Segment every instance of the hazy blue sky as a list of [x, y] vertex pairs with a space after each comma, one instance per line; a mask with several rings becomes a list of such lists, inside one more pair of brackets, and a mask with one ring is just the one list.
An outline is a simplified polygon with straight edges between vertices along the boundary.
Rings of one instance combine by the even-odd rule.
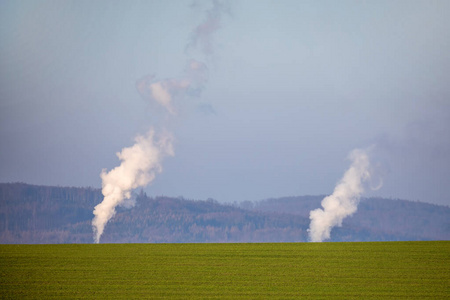
[[[372, 157], [385, 183], [380, 190], [366, 194], [450, 205], [450, 1], [249, 1], [230, 1], [224, 7], [219, 29], [212, 36], [212, 51], [207, 55], [198, 48], [190, 47], [193, 29], [204, 21], [211, 2], [202, 1], [0, 1], [0, 181], [65, 186], [101, 186], [100, 173], [103, 168], [110, 169], [119, 164], [115, 153], [133, 144], [133, 138], [153, 126], [170, 129], [175, 137], [175, 156], [166, 158], [163, 163], [164, 170], [146, 190], [149, 195], [181, 196], [197, 199], [213, 198], [222, 201], [258, 200], [270, 197], [312, 194], [330, 194], [349, 164], [345, 157], [352, 149], [373, 146]], [[201, 95], [182, 97], [177, 117], [166, 118], [153, 105], [140, 98], [135, 82], [146, 75], [168, 78], [181, 76], [187, 60], [192, 58], [207, 63], [209, 77]]]

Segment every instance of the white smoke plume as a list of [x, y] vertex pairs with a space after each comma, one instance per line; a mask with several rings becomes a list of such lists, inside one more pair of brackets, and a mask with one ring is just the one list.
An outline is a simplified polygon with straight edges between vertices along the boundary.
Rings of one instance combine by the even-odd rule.
[[321, 242], [330, 238], [330, 233], [333, 227], [342, 225], [343, 219], [351, 215], [357, 211], [357, 207], [359, 203], [360, 197], [364, 190], [364, 183], [370, 179], [371, 175], [371, 167], [367, 151], [360, 149], [355, 149], [350, 153], [349, 157], [352, 161], [351, 165], [335, 188], [333, 194], [324, 198], [321, 203], [323, 209], [319, 208], [311, 211], [310, 216], [311, 222], [308, 231], [311, 242]]
[[92, 222], [94, 233], [94, 239], [95, 243], [99, 243], [102, 234], [107, 223], [115, 214], [117, 205], [134, 206], [134, 202], [130, 201], [132, 190], [145, 186], [155, 179], [155, 174], [162, 171], [161, 162], [164, 156], [170, 155], [173, 156], [172, 137], [168, 134], [163, 134], [159, 138], [155, 138], [155, 134], [153, 128], [144, 136], [140, 135], [136, 137], [134, 145], [123, 149], [117, 155], [121, 162], [119, 166], [108, 172], [104, 169], [101, 174], [102, 182], [102, 193], [104, 197], [103, 201], [95, 207], [94, 212], [95, 217]]

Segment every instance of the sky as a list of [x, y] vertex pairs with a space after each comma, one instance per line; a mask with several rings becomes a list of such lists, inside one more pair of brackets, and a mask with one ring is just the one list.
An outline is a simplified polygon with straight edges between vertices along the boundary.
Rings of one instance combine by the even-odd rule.
[[[102, 187], [100, 172], [114, 168], [120, 163], [116, 153], [132, 145], [136, 136], [153, 128], [170, 131], [174, 138], [174, 156], [166, 157], [162, 163], [162, 172], [143, 190], [152, 196], [164, 195], [194, 199], [215, 199], [222, 202], [249, 201], [285, 196], [330, 194], [350, 163], [346, 156], [355, 148], [369, 149], [375, 173], [373, 186], [383, 185], [380, 189], [367, 191], [363, 196], [377, 196], [450, 205], [450, 43], [450, 1], [255, 1], [11, 1], [0, 1], [0, 182], [22, 182], [45, 185]], [[186, 71], [186, 63], [195, 60], [205, 66], [207, 77], [197, 91], [178, 97], [176, 114], [169, 114], [140, 94], [137, 84], [142, 78], [182, 78]], [[197, 31], [202, 23], [211, 31]]]

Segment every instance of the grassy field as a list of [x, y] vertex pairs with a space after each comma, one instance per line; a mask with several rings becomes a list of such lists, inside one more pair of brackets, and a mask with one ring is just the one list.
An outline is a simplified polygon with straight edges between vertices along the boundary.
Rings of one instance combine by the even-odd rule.
[[67, 245], [0, 245], [0, 298], [37, 298], [41, 299], [84, 298], [220, 298], [290, 298], [309, 297], [330, 298], [390, 298], [394, 297], [423, 298], [450, 298], [450, 241], [440, 242], [315, 243], [277, 244], [110, 244], [88, 245], [73, 244]]

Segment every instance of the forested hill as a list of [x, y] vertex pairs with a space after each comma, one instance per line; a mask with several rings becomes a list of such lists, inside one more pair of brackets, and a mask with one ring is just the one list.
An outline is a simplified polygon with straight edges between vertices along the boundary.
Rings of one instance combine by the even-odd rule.
[[[237, 205], [224, 205], [213, 200], [199, 201], [180, 198], [160, 197], [152, 198], [142, 193], [135, 195], [137, 205], [132, 209], [118, 208], [116, 215], [106, 226], [101, 242], [118, 243], [132, 242], [137, 243], [153, 242], [157, 243], [188, 242], [302, 242], [307, 241], [307, 229], [309, 225], [309, 210], [320, 207], [321, 196], [308, 196], [271, 199], [253, 203], [248, 202]], [[0, 184], [0, 243], [92, 243], [93, 237], [91, 222], [93, 217], [93, 208], [103, 200], [100, 189], [85, 188], [36, 186], [20, 183]], [[450, 208], [442, 206], [407, 201], [369, 198], [362, 200], [357, 213], [345, 220], [343, 227], [332, 230], [332, 241], [430, 240], [450, 240]]]
[[[341, 229], [337, 228], [334, 230], [342, 232], [348, 229], [355, 231], [367, 229], [373, 232], [381, 232], [395, 236], [400, 239], [419, 240], [446, 240], [450, 239], [450, 208], [446, 206], [441, 206], [419, 202], [415, 202], [397, 199], [371, 198], [363, 198], [359, 204], [357, 212], [343, 221], [343, 226]], [[303, 217], [308, 218], [311, 210], [321, 207], [320, 203], [325, 196], [301, 196], [299, 197], [287, 197], [260, 201], [256, 203], [243, 203], [241, 206], [247, 207], [247, 209], [264, 212], [268, 212], [287, 213]], [[348, 240], [354, 239], [354, 233], [348, 236]], [[338, 240], [347, 240], [344, 236], [340, 236]]]

